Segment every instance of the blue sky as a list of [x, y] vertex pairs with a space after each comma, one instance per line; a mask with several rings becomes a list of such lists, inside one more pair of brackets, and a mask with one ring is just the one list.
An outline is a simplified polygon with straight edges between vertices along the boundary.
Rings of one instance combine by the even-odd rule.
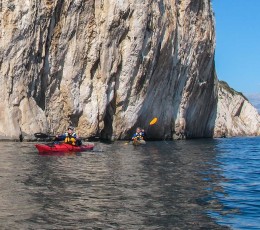
[[257, 101], [259, 105], [260, 95], [260, 0], [212, 0], [213, 9], [215, 14], [216, 28], [216, 55], [215, 57], [217, 74], [219, 79], [227, 82], [234, 89], [245, 94], [253, 104]]

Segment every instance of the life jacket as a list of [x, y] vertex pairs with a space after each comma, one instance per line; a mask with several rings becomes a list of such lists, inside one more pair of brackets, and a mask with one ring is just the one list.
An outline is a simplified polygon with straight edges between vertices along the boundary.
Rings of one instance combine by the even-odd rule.
[[74, 133], [70, 134], [66, 132], [65, 134], [66, 136], [64, 142], [72, 145], [76, 145], [76, 133]]
[[135, 133], [132, 139], [139, 140], [143, 140], [144, 139], [144, 135], [143, 132], [138, 132], [140, 133]]

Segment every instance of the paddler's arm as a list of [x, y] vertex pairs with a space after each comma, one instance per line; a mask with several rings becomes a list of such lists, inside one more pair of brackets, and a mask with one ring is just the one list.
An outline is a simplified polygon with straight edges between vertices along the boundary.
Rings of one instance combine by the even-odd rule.
[[136, 133], [132, 136], [132, 140], [136, 139], [137, 134]]
[[60, 135], [57, 135], [55, 139], [57, 141], [64, 141], [66, 137], [66, 135], [64, 134]]

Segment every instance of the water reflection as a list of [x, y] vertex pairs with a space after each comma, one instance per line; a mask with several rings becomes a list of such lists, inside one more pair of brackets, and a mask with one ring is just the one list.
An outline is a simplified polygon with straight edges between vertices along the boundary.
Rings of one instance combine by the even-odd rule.
[[[213, 183], [217, 184], [222, 178], [216, 172], [212, 166], [215, 165], [215, 154], [213, 146], [215, 141], [206, 141], [201, 143], [200, 141], [189, 141], [187, 146], [187, 142], [179, 142], [173, 143], [162, 149], [160, 143], [157, 147], [157, 151], [161, 154], [149, 154], [147, 159], [144, 162], [144, 169], [147, 169], [148, 175], [148, 185], [152, 188], [152, 192], [147, 193], [146, 196], [153, 200], [146, 208], [157, 210], [157, 216], [148, 216], [147, 223], [158, 224], [168, 228], [180, 227], [182, 229], [196, 229], [202, 227], [213, 229], [220, 228], [206, 215], [205, 211], [209, 206], [214, 205], [209, 201], [212, 194], [211, 187]], [[220, 205], [217, 201], [215, 205]]]
[[210, 216], [214, 217], [219, 224], [230, 226], [235, 229], [259, 229], [260, 223], [260, 202], [259, 198], [260, 192], [260, 185], [259, 180], [260, 170], [259, 172], [260, 164], [260, 137], [256, 138], [238, 138], [219, 140], [217, 146], [217, 152], [216, 159], [221, 170], [220, 173], [225, 179], [220, 182], [220, 186], [222, 187], [222, 192], [215, 193], [216, 199], [224, 206], [220, 209], [213, 209], [209, 212]]
[[112, 145], [100, 145], [104, 152], [83, 153], [79, 155], [74, 154], [66, 156], [42, 156], [37, 153], [32, 144], [10, 143], [4, 144], [0, 142], [0, 148], [3, 152], [0, 156], [1, 208], [0, 213], [0, 228], [17, 229], [59, 229], [63, 228], [72, 229], [202, 229], [225, 229], [225, 227], [218, 225], [208, 212], [212, 210], [223, 209], [223, 205], [217, 200], [216, 193], [225, 194], [220, 184], [225, 182], [225, 178], [221, 172], [220, 164], [216, 159], [216, 140], [198, 140], [196, 141], [160, 142], [153, 142], [143, 146], [136, 146], [126, 145], [122, 142], [118, 142]]

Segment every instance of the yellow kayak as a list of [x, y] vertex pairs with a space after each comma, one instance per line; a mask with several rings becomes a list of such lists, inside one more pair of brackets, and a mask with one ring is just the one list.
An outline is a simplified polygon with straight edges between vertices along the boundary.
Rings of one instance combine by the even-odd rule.
[[138, 145], [142, 145], [146, 144], [146, 141], [144, 140], [134, 140], [133, 139], [132, 144], [137, 146]]

